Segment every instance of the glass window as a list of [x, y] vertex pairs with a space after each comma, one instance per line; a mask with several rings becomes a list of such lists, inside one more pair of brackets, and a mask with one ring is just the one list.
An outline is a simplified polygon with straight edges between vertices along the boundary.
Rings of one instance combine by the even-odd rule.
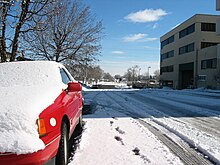
[[201, 31], [205, 31], [214, 32], [216, 31], [216, 24], [214, 23], [201, 23]]
[[212, 68], [212, 60], [207, 60], [207, 68]]
[[172, 36], [168, 38], [168, 43], [170, 43], [174, 42], [174, 36]]
[[212, 68], [217, 68], [217, 59], [213, 59], [212, 62]]
[[198, 78], [199, 81], [206, 81], [206, 75], [199, 75]]
[[181, 38], [194, 32], [195, 32], [195, 24], [193, 24], [188, 27], [179, 32], [179, 38]]
[[201, 69], [206, 69], [207, 67], [207, 62], [208, 61], [204, 60], [202, 61], [201, 62]]
[[161, 62], [165, 59], [170, 58], [174, 56], [174, 50], [171, 51], [163, 54], [161, 54]]
[[180, 55], [185, 53], [186, 51], [186, 47], [185, 46], [180, 48], [179, 49], [179, 53]]
[[161, 61], [162, 61], [167, 58], [167, 53], [163, 54], [161, 56]]
[[191, 52], [194, 51], [194, 43], [190, 44], [187, 46], [188, 51], [187, 49], [187, 52]]
[[173, 66], [168, 66], [167, 68], [167, 72], [173, 72]]
[[195, 32], [195, 24], [193, 24], [187, 28], [187, 34], [189, 34]]
[[217, 68], [217, 59], [216, 58], [214, 59], [202, 60], [201, 63], [201, 69], [213, 69]]
[[208, 47], [217, 45], [219, 43], [206, 42], [201, 42], [201, 49]]
[[171, 51], [167, 53], [167, 55], [168, 53], [167, 58], [169, 58], [174, 56], [174, 51]]
[[183, 30], [179, 32], [179, 38], [181, 38], [187, 35], [187, 31], [185, 30]]
[[190, 52], [194, 51], [194, 43], [192, 43], [190, 44], [179, 48], [179, 55]]
[[163, 49], [163, 47], [173, 42], [174, 42], [174, 36], [172, 36], [167, 39], [161, 42], [161, 49]]
[[68, 75], [64, 69], [60, 69], [60, 73], [61, 75], [62, 81], [64, 84], [68, 84], [71, 80]]
[[165, 72], [173, 72], [174, 68], [173, 70], [173, 65], [169, 66], [161, 67], [160, 72], [161, 74]]

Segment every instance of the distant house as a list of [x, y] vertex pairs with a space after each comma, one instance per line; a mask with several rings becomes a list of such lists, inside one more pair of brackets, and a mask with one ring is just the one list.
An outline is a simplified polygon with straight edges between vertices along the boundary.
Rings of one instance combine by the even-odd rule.
[[220, 82], [218, 79], [220, 72], [220, 30], [217, 25], [219, 25], [220, 16], [214, 15], [197, 14], [192, 17], [178, 26], [167, 33], [160, 38], [161, 42], [160, 59], [160, 78], [162, 86], [169, 86], [178, 89], [190, 88], [199, 87], [208, 87], [214, 89], [220, 89]]

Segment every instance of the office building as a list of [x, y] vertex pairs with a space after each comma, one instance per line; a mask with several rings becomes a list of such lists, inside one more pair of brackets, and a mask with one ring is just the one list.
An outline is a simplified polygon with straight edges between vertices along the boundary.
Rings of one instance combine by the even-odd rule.
[[167, 33], [160, 38], [161, 43], [160, 60], [160, 69], [161, 75], [160, 79], [163, 86], [168, 86], [172, 87], [176, 89], [180, 89], [202, 87], [206, 87], [214, 89], [220, 89], [220, 23], [220, 16], [214, 15], [197, 14], [192, 17]]

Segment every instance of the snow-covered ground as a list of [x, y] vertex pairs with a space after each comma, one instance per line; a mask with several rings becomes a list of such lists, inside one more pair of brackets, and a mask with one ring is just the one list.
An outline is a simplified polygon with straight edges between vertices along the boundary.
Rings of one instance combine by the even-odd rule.
[[[198, 90], [184, 90], [180, 91], [164, 89], [165, 90], [157, 89], [137, 90], [125, 89], [123, 90], [89, 90], [84, 92], [85, 104], [90, 104], [94, 114], [84, 116], [85, 125], [85, 129], [82, 135], [81, 141], [72, 161], [68, 164], [88, 164], [92, 165], [103, 164], [107, 165], [116, 164], [130, 164], [134, 165], [149, 164], [183, 164], [189, 160], [194, 157], [200, 161], [200, 156], [205, 162], [207, 158], [212, 163], [220, 164], [220, 95], [219, 91], [211, 91], [202, 89]], [[188, 154], [189, 158], [180, 157], [183, 148], [183, 154]], [[173, 142], [174, 146], [168, 144], [169, 141]], [[192, 154], [194, 151], [196, 154]]]

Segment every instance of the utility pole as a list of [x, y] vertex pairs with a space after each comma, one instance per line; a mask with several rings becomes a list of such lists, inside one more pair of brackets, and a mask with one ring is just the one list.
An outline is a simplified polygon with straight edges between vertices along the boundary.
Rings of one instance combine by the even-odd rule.
[[150, 70], [151, 66], [149, 66], [148, 69], [148, 78], [147, 85], [149, 88], [150, 75]]
[[141, 81], [140, 72], [141, 72], [141, 68], [139, 68], [139, 81]]

